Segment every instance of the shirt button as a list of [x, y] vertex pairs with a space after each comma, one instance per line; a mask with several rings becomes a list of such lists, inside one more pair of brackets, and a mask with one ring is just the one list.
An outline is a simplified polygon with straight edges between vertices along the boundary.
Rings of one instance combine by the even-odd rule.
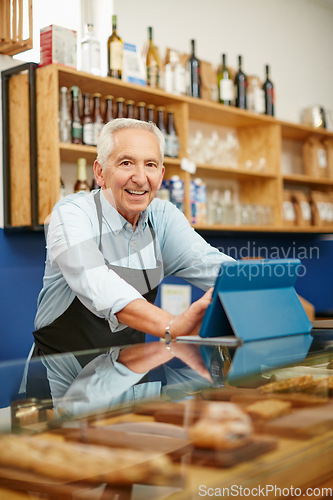
[[125, 227], [128, 229], [132, 228], [131, 227], [131, 224], [130, 223], [126, 223]]
[[130, 243], [131, 248], [132, 247], [134, 246], [134, 242], [132, 240]]

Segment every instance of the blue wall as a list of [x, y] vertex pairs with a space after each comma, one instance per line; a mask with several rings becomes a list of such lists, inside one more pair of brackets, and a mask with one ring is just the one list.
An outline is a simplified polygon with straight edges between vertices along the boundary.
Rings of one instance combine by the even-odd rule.
[[[44, 234], [27, 232], [21, 233], [5, 232], [0, 228], [0, 361], [8, 359], [16, 359], [27, 355], [31, 346], [33, 326], [37, 297], [42, 284], [45, 256], [45, 247]], [[211, 244], [229, 253], [236, 258], [252, 257], [256, 256], [281, 258], [288, 257], [299, 257], [306, 268], [305, 276], [297, 280], [296, 287], [298, 293], [314, 304], [317, 312], [333, 311], [333, 240], [326, 240], [318, 236], [272, 235], [232, 234], [224, 236], [205, 233], [205, 237]], [[203, 293], [199, 290], [193, 287], [192, 300], [196, 299]], [[176, 278], [169, 278], [164, 281], [170, 283], [184, 283]], [[156, 303], [160, 303], [159, 294]]]
[[38, 293], [41, 289], [45, 258], [45, 241], [43, 233], [7, 233], [0, 229], [0, 338], [0, 360], [19, 358], [27, 355], [33, 340], [32, 333]]

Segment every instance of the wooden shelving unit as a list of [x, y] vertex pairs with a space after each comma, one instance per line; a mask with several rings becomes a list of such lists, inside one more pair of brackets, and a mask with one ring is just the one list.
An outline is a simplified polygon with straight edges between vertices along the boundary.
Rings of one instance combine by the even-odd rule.
[[[59, 197], [60, 190], [59, 181], [62, 165], [70, 163], [75, 164], [78, 158], [84, 156], [91, 166], [96, 158], [96, 147], [60, 143], [58, 129], [59, 87], [78, 85], [82, 92], [107, 94], [161, 106], [173, 111], [175, 116], [175, 125], [180, 139], [180, 152], [179, 159], [165, 158], [166, 179], [177, 173], [182, 179], [185, 186], [185, 215], [190, 219], [191, 214], [190, 199], [190, 188], [192, 177], [200, 177], [206, 181], [229, 180], [238, 182], [240, 203], [269, 206], [274, 220], [267, 226], [252, 226], [196, 225], [197, 230], [215, 231], [306, 232], [333, 232], [333, 227], [288, 228], [283, 226], [282, 215], [283, 189], [291, 185], [300, 188], [313, 188], [325, 191], [333, 191], [333, 179], [321, 179], [304, 175], [287, 175], [282, 173], [281, 165], [282, 157], [282, 140], [296, 141], [299, 146], [310, 137], [316, 137], [322, 140], [329, 137], [333, 139], [333, 133], [326, 130], [288, 123], [276, 119], [212, 102], [185, 96], [172, 95], [160, 90], [123, 82], [109, 77], [100, 77], [55, 65], [51, 65], [36, 69], [37, 176], [38, 182], [38, 223], [43, 224]], [[181, 158], [188, 156], [190, 123], [198, 122], [212, 126], [227, 127], [237, 134], [239, 145], [238, 168], [209, 163], [197, 163], [195, 176], [181, 168]], [[19, 92], [26, 107], [27, 78], [23, 73], [12, 77], [11, 86], [15, 91], [10, 98], [10, 116], [15, 117], [20, 109], [17, 103], [17, 92]], [[17, 120], [13, 119], [16, 128], [10, 127], [10, 150], [18, 152], [27, 147], [26, 126], [27, 119]], [[13, 227], [27, 224], [27, 217], [15, 208], [20, 204], [18, 200], [23, 199], [18, 180], [15, 179], [15, 195], [12, 199], [12, 214], [11, 223]], [[23, 155], [19, 155], [21, 164], [20, 179], [28, 183], [30, 168], [23, 160]], [[246, 168], [247, 164], [257, 165], [259, 158], [265, 158], [265, 168], [261, 170]]]

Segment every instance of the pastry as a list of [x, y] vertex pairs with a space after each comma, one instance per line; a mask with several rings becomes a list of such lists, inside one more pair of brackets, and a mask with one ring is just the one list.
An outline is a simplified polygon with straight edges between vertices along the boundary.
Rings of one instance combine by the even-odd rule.
[[119, 449], [111, 449], [107, 447], [62, 441], [49, 440], [30, 436], [21, 436], [9, 434], [0, 437], [1, 452], [0, 457], [0, 465], [32, 472], [51, 478], [68, 481], [103, 482], [111, 484], [129, 484], [146, 481], [150, 483], [154, 482], [154, 478], [162, 477], [171, 477], [174, 472], [173, 465], [169, 457], [154, 453], [149, 453], [137, 450]]
[[245, 408], [246, 413], [255, 418], [264, 419], [271, 419], [276, 418], [280, 416], [289, 412], [292, 406], [290, 402], [280, 400], [276, 399], [265, 399], [253, 403], [249, 405]]
[[249, 442], [252, 432], [252, 427], [249, 422], [233, 421], [220, 422], [215, 420], [202, 419], [189, 428], [189, 439], [194, 446], [199, 448], [214, 449], [231, 449], [242, 446]]

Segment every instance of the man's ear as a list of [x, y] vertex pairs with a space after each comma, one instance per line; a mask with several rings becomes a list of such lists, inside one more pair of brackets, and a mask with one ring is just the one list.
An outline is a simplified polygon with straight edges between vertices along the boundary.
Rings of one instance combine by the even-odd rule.
[[160, 181], [158, 188], [159, 189], [160, 189], [164, 176], [165, 172], [165, 168], [163, 164], [162, 166], [162, 173]]
[[96, 160], [95, 160], [93, 169], [95, 178], [98, 185], [98, 186], [103, 187], [105, 186], [104, 173], [104, 171], [102, 167], [98, 161]]

